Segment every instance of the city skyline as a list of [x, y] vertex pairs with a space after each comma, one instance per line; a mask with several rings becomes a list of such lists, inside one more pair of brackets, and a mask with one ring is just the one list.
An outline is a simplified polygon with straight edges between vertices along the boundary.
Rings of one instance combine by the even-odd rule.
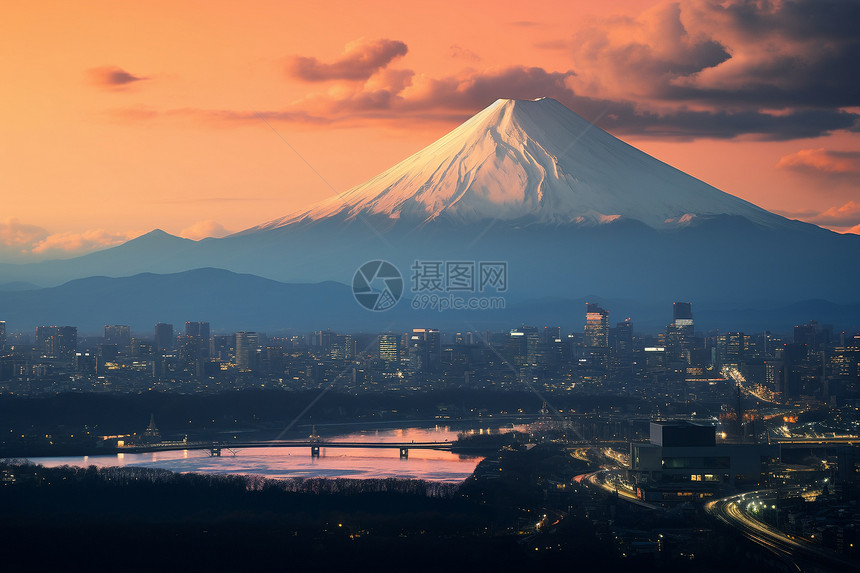
[[[0, 260], [63, 257], [116, 244], [157, 227], [195, 239], [240, 231], [358, 184], [430, 142], [499, 97], [554, 97], [628, 142], [721, 189], [773, 211], [845, 232], [860, 223], [856, 99], [848, 67], [857, 40], [843, 25], [851, 20], [853, 5], [835, 2], [827, 13], [811, 2], [788, 2], [744, 11], [740, 3], [724, 5], [702, 1], [673, 3], [646, 0], [615, 3], [544, 4], [539, 11], [514, 3], [467, 6], [455, 22], [438, 8], [328, 3], [311, 7], [269, 6], [238, 12], [218, 3], [201, 9], [156, 3], [118, 7], [89, 6], [83, 14], [59, 3], [4, 7], [4, 47], [21, 57], [3, 59], [5, 120], [9, 135], [3, 155], [7, 205], [0, 228]], [[329, 187], [278, 137], [278, 133], [329, 183]]]

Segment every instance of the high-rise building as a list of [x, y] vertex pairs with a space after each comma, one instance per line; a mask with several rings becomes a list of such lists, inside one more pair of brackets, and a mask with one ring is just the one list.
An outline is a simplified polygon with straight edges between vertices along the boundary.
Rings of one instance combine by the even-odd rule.
[[673, 321], [666, 329], [666, 337], [665, 341], [667, 358], [672, 361], [685, 361], [689, 356], [689, 352], [684, 352], [691, 349], [694, 333], [694, 327], [691, 303], [687, 302], [675, 302], [673, 305]]
[[259, 338], [257, 332], [247, 332], [243, 331], [235, 333], [235, 342], [236, 364], [239, 371], [254, 371], [257, 367], [257, 356], [259, 348]]
[[734, 333], [730, 332], [726, 334], [726, 345], [725, 364], [732, 364], [737, 365], [741, 364], [744, 360], [747, 345], [746, 344], [746, 338], [742, 332], [736, 332]]
[[413, 358], [418, 369], [424, 371], [429, 371], [435, 368], [441, 362], [441, 340], [440, 333], [437, 329], [421, 328], [417, 328], [412, 330], [409, 340], [409, 350], [410, 358]]
[[118, 351], [126, 355], [130, 353], [131, 339], [129, 326], [125, 325], [105, 325], [104, 330], [104, 345], [115, 345]]
[[77, 328], [72, 326], [40, 326], [36, 328], [36, 350], [45, 356], [54, 358], [58, 358], [73, 361], [77, 347]]
[[510, 330], [510, 336], [518, 343], [517, 358], [520, 366], [527, 367], [533, 367], [537, 366], [538, 359], [540, 338], [537, 328], [530, 326], [523, 326], [520, 328]]
[[832, 336], [832, 326], [828, 325], [823, 325], [813, 320], [804, 325], [798, 325], [794, 327], [794, 342], [797, 344], [805, 344], [810, 352], [816, 352], [820, 350], [822, 346], [830, 343]]
[[351, 335], [337, 335], [331, 345], [329, 354], [331, 359], [336, 360], [351, 360], [355, 358], [356, 348], [356, 339]]
[[312, 346], [316, 347], [323, 353], [328, 353], [330, 350], [336, 336], [336, 333], [329, 330], [323, 331], [314, 331], [312, 338]]
[[615, 330], [615, 343], [613, 349], [615, 361], [620, 369], [628, 369], [632, 366], [633, 360], [633, 325], [631, 317], [624, 320], [626, 321], [617, 323]]
[[595, 303], [586, 303], [586, 313], [585, 336], [584, 343], [587, 348], [608, 348], [609, 326], [609, 312]]
[[396, 364], [400, 362], [400, 335], [399, 335], [389, 333], [380, 335], [378, 339], [378, 353], [379, 359], [390, 364]]
[[673, 323], [675, 327], [683, 331], [685, 336], [689, 337], [693, 336], [694, 330], [694, 326], [692, 310], [692, 304], [688, 302], [673, 302]]
[[35, 349], [41, 354], [45, 356], [55, 356], [55, 351], [56, 339], [58, 332], [58, 326], [36, 326], [35, 341]]
[[57, 357], [66, 360], [73, 360], [77, 349], [77, 327], [71, 326], [60, 326], [57, 331], [57, 342], [55, 346], [55, 353]]
[[0, 321], [0, 352], [5, 351], [6, 345], [6, 321]]
[[585, 353], [589, 364], [594, 370], [605, 370], [608, 365], [609, 341], [609, 312], [595, 303], [586, 303], [586, 318], [584, 340]]
[[183, 342], [183, 349], [187, 360], [192, 361], [207, 360], [210, 356], [210, 326], [208, 322], [186, 322], [185, 327], [185, 338]]
[[174, 347], [173, 326], [172, 324], [158, 322], [156, 325], [154, 331], [154, 350], [156, 354], [159, 354], [173, 351]]

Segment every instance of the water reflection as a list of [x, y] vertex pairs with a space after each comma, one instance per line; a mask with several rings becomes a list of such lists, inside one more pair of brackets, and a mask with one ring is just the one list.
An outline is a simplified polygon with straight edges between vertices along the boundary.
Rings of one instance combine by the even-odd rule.
[[[412, 449], [407, 459], [401, 459], [398, 448], [326, 448], [323, 442], [318, 459], [311, 457], [309, 448], [256, 448], [240, 449], [233, 455], [225, 450], [220, 457], [210, 457], [206, 450], [190, 450], [97, 456], [31, 458], [34, 462], [49, 467], [65, 465], [109, 467], [116, 466], [160, 468], [178, 472], [233, 474], [255, 474], [270, 478], [307, 477], [390, 478], [408, 478], [451, 483], [460, 482], [471, 474], [481, 458], [465, 457], [446, 451]], [[443, 442], [456, 440], [458, 434], [443, 425], [433, 428], [418, 428], [370, 430], [330, 437], [326, 441], [365, 442]]]

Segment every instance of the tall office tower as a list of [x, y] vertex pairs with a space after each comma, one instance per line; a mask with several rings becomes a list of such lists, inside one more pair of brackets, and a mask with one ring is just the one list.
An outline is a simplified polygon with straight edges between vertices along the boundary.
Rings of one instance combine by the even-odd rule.
[[35, 341], [35, 346], [37, 351], [42, 355], [50, 357], [56, 356], [57, 339], [59, 327], [55, 326], [39, 326], [36, 328]]
[[691, 338], [694, 333], [694, 326], [692, 310], [692, 305], [688, 302], [673, 302], [673, 325], [678, 329], [682, 331], [683, 335], [687, 338]]
[[417, 328], [412, 330], [409, 342], [409, 354], [417, 360], [418, 370], [427, 371], [434, 369], [441, 361], [441, 340], [440, 333], [437, 329]]
[[6, 345], [6, 321], [0, 321], [0, 352], [5, 351]]
[[257, 356], [259, 348], [259, 340], [257, 332], [246, 332], [244, 331], [235, 333], [235, 342], [236, 364], [239, 371], [251, 371], [257, 368]]
[[235, 336], [231, 335], [220, 335], [216, 334], [212, 336], [212, 356], [222, 361], [228, 361], [231, 354], [234, 354], [235, 348]]
[[400, 361], [400, 335], [388, 333], [379, 336], [378, 341], [378, 355], [380, 360], [390, 364], [398, 364]]
[[323, 353], [328, 353], [335, 338], [336, 334], [330, 330], [323, 331], [314, 331], [312, 339], [312, 345], [318, 349]]
[[207, 360], [210, 356], [210, 326], [208, 322], [186, 322], [185, 327], [184, 351], [187, 360], [192, 361]]
[[584, 339], [585, 352], [591, 367], [598, 370], [604, 370], [608, 365], [609, 333], [609, 312], [595, 303], [586, 303], [586, 319]]
[[538, 359], [540, 338], [537, 328], [530, 326], [522, 326], [521, 328], [510, 330], [510, 336], [518, 342], [518, 348], [517, 353], [519, 365], [525, 367], [532, 367], [537, 366]]
[[336, 360], [351, 360], [355, 358], [356, 348], [356, 339], [351, 335], [337, 335], [333, 341], [329, 353], [331, 359]]
[[156, 354], [160, 354], [173, 351], [174, 347], [173, 328], [172, 324], [158, 322], [156, 325], [154, 331], [154, 350]]
[[796, 398], [804, 393], [804, 375], [808, 370], [804, 364], [807, 357], [808, 349], [807, 344], [797, 343], [783, 345], [781, 356], [782, 360], [782, 367], [777, 384], [778, 391], [782, 392], [784, 398]]
[[631, 367], [633, 362], [633, 326], [631, 317], [624, 320], [626, 321], [617, 323], [615, 330], [615, 344], [613, 350], [618, 366], [623, 369], [627, 369]]
[[129, 325], [105, 325], [104, 330], [104, 345], [115, 345], [118, 351], [126, 355], [130, 354], [131, 341]]
[[725, 356], [722, 364], [728, 364], [739, 365], [744, 361], [746, 350], [746, 338], [742, 332], [728, 332], [725, 336]]
[[806, 324], [794, 327], [794, 342], [797, 344], [805, 344], [810, 352], [816, 352], [821, 350], [822, 346], [830, 343], [832, 336], [832, 325], [823, 325], [813, 320]]
[[562, 338], [560, 326], [554, 327], [545, 326], [541, 334], [541, 343], [548, 344], [553, 344], [557, 340]]
[[608, 348], [609, 326], [609, 312], [603, 309], [595, 303], [586, 303], [586, 313], [585, 336], [584, 342], [586, 347], [593, 348]]
[[675, 302], [673, 305], [673, 321], [666, 328], [665, 342], [667, 359], [671, 361], [686, 361], [690, 354], [684, 351], [690, 349], [693, 338], [694, 330], [691, 303], [681, 302]]
[[56, 356], [65, 360], [73, 360], [77, 349], [77, 327], [71, 326], [62, 326], [57, 328], [57, 336], [54, 351]]

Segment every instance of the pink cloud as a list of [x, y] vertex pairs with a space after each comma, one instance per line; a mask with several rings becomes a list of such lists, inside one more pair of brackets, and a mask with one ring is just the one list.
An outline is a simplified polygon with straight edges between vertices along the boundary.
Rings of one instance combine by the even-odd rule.
[[32, 254], [45, 255], [76, 255], [117, 245], [125, 242], [139, 235], [139, 232], [109, 232], [102, 229], [96, 229], [82, 232], [66, 232], [51, 234], [33, 243], [29, 250]]
[[179, 236], [194, 240], [199, 240], [211, 237], [222, 237], [231, 233], [219, 223], [211, 220], [197, 221], [192, 225], [180, 231]]
[[46, 238], [49, 234], [44, 228], [34, 225], [23, 223], [14, 218], [10, 218], [5, 221], [0, 221], [0, 245], [28, 250], [31, 245]]
[[841, 177], [860, 177], [860, 151], [838, 151], [819, 148], [817, 149], [804, 149], [783, 157], [777, 162], [776, 167], [782, 169], [787, 169], [808, 174]]

